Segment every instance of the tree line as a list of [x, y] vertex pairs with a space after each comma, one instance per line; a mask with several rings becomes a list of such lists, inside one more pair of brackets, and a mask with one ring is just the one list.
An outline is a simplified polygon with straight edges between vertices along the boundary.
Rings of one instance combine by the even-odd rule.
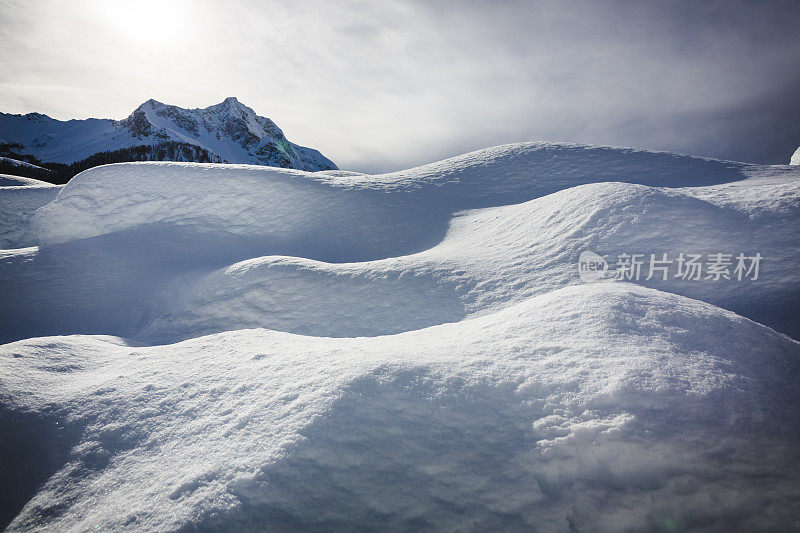
[[202, 147], [175, 141], [164, 141], [154, 145], [141, 145], [96, 153], [82, 160], [69, 164], [43, 162], [28, 154], [22, 154], [16, 151], [25, 148], [18, 144], [0, 144], [0, 156], [26, 162], [41, 168], [18, 165], [0, 159], [0, 174], [8, 174], [32, 178], [55, 184], [65, 184], [73, 177], [84, 170], [105, 164], [142, 161], [222, 162], [220, 158]]

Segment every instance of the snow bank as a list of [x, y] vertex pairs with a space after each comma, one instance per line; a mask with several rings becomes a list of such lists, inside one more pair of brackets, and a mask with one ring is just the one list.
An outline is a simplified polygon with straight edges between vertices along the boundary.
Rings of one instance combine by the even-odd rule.
[[[379, 338], [327, 339], [256, 330], [225, 333], [167, 346], [137, 349], [112, 338], [76, 336], [22, 341], [0, 347], [2, 389], [17, 417], [16, 455], [35, 448], [50, 466], [37, 472], [39, 489], [12, 496], [23, 507], [10, 529], [215, 529], [523, 529], [611, 531], [658, 528], [671, 522], [680, 527], [779, 529], [790, 522], [798, 501], [796, 433], [800, 344], [734, 314], [700, 302], [628, 284], [599, 284], [565, 288], [478, 319]], [[20, 477], [31, 472], [12, 456], [5, 466]], [[41, 448], [44, 434], [61, 435], [50, 448]]]
[[581, 184], [614, 181], [673, 187], [722, 183], [743, 179], [749, 165], [656, 152], [563, 144], [523, 143], [492, 148], [402, 172], [375, 176], [344, 172], [311, 173], [257, 166], [180, 163], [128, 163], [98, 167], [83, 172], [69, 182], [57, 200], [38, 216], [41, 242], [51, 244], [100, 235], [146, 224], [162, 223], [192, 227], [198, 231], [282, 236], [294, 230], [314, 234], [325, 233], [328, 240], [335, 234], [360, 241], [358, 246], [378, 254], [380, 244], [392, 243], [391, 255], [401, 255], [431, 245], [425, 238], [415, 247], [402, 237], [420, 223], [428, 225], [427, 233], [445, 226], [454, 211], [518, 203]]
[[[720, 305], [794, 336], [800, 335], [793, 313], [800, 312], [798, 228], [800, 183], [792, 171], [659, 153], [566, 145], [527, 144], [498, 147], [387, 177], [337, 171], [314, 173], [260, 167], [162, 163], [117, 164], [93, 169], [75, 177], [53, 201], [38, 212], [36, 222], [44, 251], [34, 258], [10, 257], [3, 263], [10, 279], [19, 274], [38, 281], [5, 288], [15, 302], [13, 312], [0, 301], [0, 309], [14, 316], [6, 324], [4, 340], [74, 332], [117, 334], [146, 343], [171, 341], [238, 328], [265, 327], [302, 334], [332, 336], [385, 335], [478, 316], [579, 281], [575, 264], [582, 251], [589, 250], [615, 257], [619, 254], [760, 253], [765, 257], [760, 280], [739, 283], [671, 280], [643, 284]], [[667, 185], [671, 188], [607, 182], [570, 186], [607, 177]], [[722, 182], [702, 187], [679, 187], [696, 172], [698, 182]], [[512, 198], [528, 202], [480, 209]], [[565, 189], [539, 198], [540, 193], [565, 185]]]
[[133, 336], [144, 342], [170, 342], [194, 336], [236, 329], [261, 327], [309, 335], [339, 337], [373, 336], [396, 333], [459, 320], [467, 314], [454, 286], [440, 279], [443, 269], [437, 269], [435, 265], [420, 265], [419, 269], [404, 262], [390, 261], [370, 264], [356, 263], [338, 264], [278, 256], [270, 256], [240, 262], [211, 273], [194, 282], [175, 285], [155, 311], [153, 321]]
[[[314, 173], [249, 166], [154, 163], [109, 165], [84, 172], [39, 206], [33, 225], [40, 247], [0, 252], [0, 342], [25, 339], [0, 346], [0, 420], [0, 484], [12, 488], [0, 516], [14, 530], [320, 530], [395, 529], [597, 531], [694, 529], [787, 530], [795, 526], [799, 507], [800, 349], [797, 315], [800, 311], [800, 170], [786, 166], [761, 166], [626, 149], [528, 143], [497, 147], [397, 173], [376, 176], [340, 171]], [[665, 280], [583, 283], [577, 272], [578, 257], [586, 249], [611, 258], [622, 253], [762, 253], [759, 280]], [[0, 187], [0, 201], [31, 188]]]
[[39, 181], [23, 178], [9, 177], [5, 175], [0, 175], [0, 250], [33, 246], [38, 243], [38, 238], [33, 228], [33, 219], [35, 211], [54, 199], [62, 187], [43, 183], [27, 183], [26, 181], [35, 182]]
[[[780, 201], [783, 182], [761, 185], [772, 192], [773, 204], [764, 203], [756, 216], [748, 202], [747, 188], [728, 187], [725, 193], [712, 189], [666, 189], [619, 183], [583, 185], [518, 205], [463, 212], [452, 220], [445, 238], [436, 247], [410, 256], [358, 263], [330, 263], [273, 256], [247, 260], [228, 266], [198, 279], [176, 284], [157, 311], [154, 321], [134, 337], [142, 341], [176, 341], [190, 336], [251, 327], [263, 327], [303, 334], [335, 337], [391, 334], [487, 313], [567, 285], [582, 283], [575, 267], [582, 250], [616, 253], [665, 253], [674, 258], [680, 253], [757, 252], [767, 258], [756, 281], [665, 280], [639, 281], [651, 287], [696, 298], [737, 311], [790, 334], [800, 334], [793, 317], [800, 312], [800, 245], [796, 238], [800, 209]], [[792, 182], [793, 199], [800, 198], [800, 182]]]
[[0, 174], [0, 187], [13, 186], [53, 186], [50, 183], [32, 178], [18, 176], [5, 174]]
[[421, 207], [401, 201], [391, 201], [384, 191], [364, 188], [357, 189], [330, 183], [331, 177], [316, 178], [315, 174], [260, 166], [181, 163], [124, 163], [93, 168], [78, 175], [69, 182], [57, 199], [39, 212], [36, 222], [40, 242], [48, 245], [149, 226], [173, 228], [198, 234], [198, 239], [223, 239], [260, 238], [256, 247], [274, 253], [335, 261], [358, 260], [408, 253], [434, 244], [438, 237], [435, 222], [443, 232], [446, 222], [437, 212], [437, 219], [425, 224], [432, 216]]

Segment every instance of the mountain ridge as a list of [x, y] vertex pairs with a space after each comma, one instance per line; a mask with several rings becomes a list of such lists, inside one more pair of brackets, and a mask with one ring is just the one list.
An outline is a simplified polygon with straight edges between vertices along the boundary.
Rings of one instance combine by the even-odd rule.
[[311, 171], [338, 170], [337, 166], [317, 150], [292, 143], [271, 119], [261, 116], [234, 97], [228, 97], [220, 103], [203, 108], [187, 109], [150, 99], [141, 104], [127, 118], [120, 120], [91, 118], [62, 121], [37, 112], [21, 115], [0, 113], [0, 146], [14, 149], [43, 162], [72, 164], [100, 153], [141, 146], [156, 146], [164, 142], [174, 142], [193, 145], [208, 151], [215, 162], [254, 164]]

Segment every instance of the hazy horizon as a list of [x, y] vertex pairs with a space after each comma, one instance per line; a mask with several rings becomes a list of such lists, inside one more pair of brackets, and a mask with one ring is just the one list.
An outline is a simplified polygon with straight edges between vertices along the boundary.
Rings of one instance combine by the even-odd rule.
[[344, 169], [374, 172], [406, 168], [493, 145], [528, 140], [630, 146], [759, 163], [786, 163], [800, 141], [800, 33], [795, 30], [800, 8], [797, 2], [678, 2], [641, 4], [634, 2], [445, 2], [430, 6], [421, 3], [312, 2], [290, 7], [277, 3], [236, 2], [222, 10], [207, 2], [147, 2], [131, 5], [99, 2], [17, 2], [1, 5], [0, 55], [6, 68], [0, 80], [0, 111], [10, 113], [40, 112], [56, 118], [124, 118], [148, 98], [188, 108], [208, 107], [231, 95], [279, 125], [293, 142], [318, 149]]

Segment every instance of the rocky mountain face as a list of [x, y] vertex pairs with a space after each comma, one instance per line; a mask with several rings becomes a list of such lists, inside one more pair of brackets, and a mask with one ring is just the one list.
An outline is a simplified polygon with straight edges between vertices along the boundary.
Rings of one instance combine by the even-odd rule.
[[186, 109], [161, 103], [151, 99], [141, 105], [125, 120], [95, 119], [60, 121], [38, 113], [23, 115], [0, 114], [0, 145], [9, 155], [28, 156], [39, 161], [66, 164], [74, 164], [101, 153], [113, 154], [120, 150], [143, 146], [157, 146], [168, 143], [199, 147], [205, 161], [254, 164], [313, 171], [337, 169], [336, 165], [316, 150], [294, 144], [287, 139], [279, 127], [270, 119], [259, 115], [233, 97], [229, 97], [219, 104], [200, 109]]

